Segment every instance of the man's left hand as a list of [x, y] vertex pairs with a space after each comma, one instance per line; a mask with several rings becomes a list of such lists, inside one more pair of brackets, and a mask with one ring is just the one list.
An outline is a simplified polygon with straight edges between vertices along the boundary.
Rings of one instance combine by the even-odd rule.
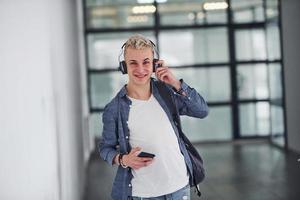
[[177, 79], [168, 67], [164, 65], [164, 61], [162, 60], [160, 60], [155, 63], [162, 65], [161, 66], [161, 67], [156, 68], [156, 70], [155, 74], [158, 79], [172, 86], [177, 90], [179, 90], [181, 85], [180, 81]]

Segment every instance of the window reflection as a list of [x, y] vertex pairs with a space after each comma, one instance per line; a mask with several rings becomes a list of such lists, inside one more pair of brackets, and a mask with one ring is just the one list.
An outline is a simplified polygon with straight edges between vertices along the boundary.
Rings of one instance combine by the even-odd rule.
[[235, 32], [236, 46], [236, 56], [237, 60], [258, 60], [265, 59], [267, 58], [266, 53], [266, 45], [265, 34], [263, 29], [250, 29], [248, 30], [239, 30]]
[[239, 65], [237, 69], [238, 77], [238, 93], [239, 99], [261, 99], [268, 98], [269, 96], [268, 79], [267, 66], [264, 64], [258, 64], [254, 65]]
[[278, 0], [266, 0], [266, 15], [268, 20], [271, 20], [278, 19], [279, 14], [277, 13], [279, 13], [278, 8]]
[[144, 26], [154, 26], [154, 13], [156, 9], [155, 5], [149, 4], [138, 4], [134, 2], [126, 4], [122, 3], [123, 4], [116, 4], [112, 2], [101, 6], [87, 6], [86, 10], [87, 14], [87, 26], [90, 28], [119, 28], [121, 27], [126, 28]]
[[284, 115], [283, 111], [283, 107], [281, 106], [275, 105], [271, 105], [271, 121], [272, 127], [271, 125], [273, 135], [283, 135], [284, 131], [283, 120], [283, 115]]
[[269, 65], [270, 87], [270, 96], [271, 100], [277, 100], [282, 99], [282, 82], [281, 80], [282, 68], [280, 64], [271, 64]]
[[178, 69], [174, 70], [174, 74], [178, 77], [183, 78], [187, 83], [193, 87], [208, 101], [216, 102], [219, 101], [229, 101], [231, 97], [230, 98], [231, 93], [230, 86], [230, 74], [229, 67], [216, 67], [214, 68], [198, 68]]
[[228, 62], [229, 58], [228, 54], [228, 50], [227, 29], [223, 28], [210, 28], [212, 29], [190, 30], [164, 31], [161, 32], [159, 36], [160, 45], [159, 45], [161, 52], [161, 57], [167, 60], [170, 66], [191, 65], [198, 63], [224, 62]]
[[264, 21], [264, 15], [263, 4], [263, 0], [250, 0], [252, 1], [246, 0], [231, 0], [231, 5], [233, 12], [233, 21], [236, 23], [245, 23], [256, 22], [260, 22]]
[[268, 58], [269, 60], [273, 60], [280, 59], [281, 58], [280, 51], [280, 40], [279, 31], [279, 27], [273, 24], [269, 24], [271, 25], [267, 25], [266, 31], [267, 37], [267, 48]]
[[90, 114], [89, 117], [89, 130], [88, 130], [90, 135], [96, 137], [100, 137], [102, 134], [103, 127], [102, 118], [102, 114], [104, 113], [100, 112], [98, 113]]
[[119, 90], [123, 87], [127, 80], [127, 76], [123, 75], [121, 75], [121, 72], [112, 72], [108, 73], [96, 74], [91, 74], [90, 77], [90, 82], [91, 102], [91, 107], [94, 108], [104, 108], [105, 105], [116, 95]]
[[159, 5], [160, 20], [162, 25], [183, 25], [202, 24], [223, 23], [227, 23], [227, 12], [226, 8], [214, 9], [208, 10], [204, 8], [205, 2], [199, 1], [198, 3], [197, 1], [191, 2], [175, 2], [175, 3], [170, 1], [164, 4]]
[[272, 137], [271, 137], [273, 142], [278, 145], [284, 147], [284, 141], [285, 143], [284, 136], [284, 116], [283, 107], [275, 105], [271, 105], [271, 129]]
[[269, 135], [270, 133], [270, 112], [269, 103], [267, 102], [261, 102], [257, 103], [241, 104], [239, 107], [240, 123], [240, 127], [241, 135], [244, 136], [254, 136], [261, 135], [259, 136]]
[[230, 106], [222, 106], [218, 107], [214, 107], [210, 108], [210, 112], [208, 117], [204, 119], [200, 119], [182, 116], [182, 121], [183, 131], [185, 132], [192, 142], [207, 141], [228, 140], [232, 139], [231, 110]]

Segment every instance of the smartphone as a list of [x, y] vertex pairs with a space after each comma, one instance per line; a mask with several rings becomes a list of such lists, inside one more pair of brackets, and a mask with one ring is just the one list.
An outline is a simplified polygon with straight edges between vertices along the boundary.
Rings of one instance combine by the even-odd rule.
[[155, 156], [156, 155], [146, 152], [140, 152], [138, 155], [138, 157], [150, 158], [154, 158]]

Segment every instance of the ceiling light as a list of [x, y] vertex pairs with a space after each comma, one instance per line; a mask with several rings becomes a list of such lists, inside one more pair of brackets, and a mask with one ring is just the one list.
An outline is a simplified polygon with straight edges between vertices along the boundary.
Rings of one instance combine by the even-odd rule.
[[113, 8], [106, 8], [100, 9], [102, 8], [95, 8], [97, 9], [92, 9], [91, 11], [91, 15], [96, 16], [94, 17], [107, 16], [113, 16], [117, 14], [116, 10]]
[[[139, 4], [152, 3], [155, 1], [153, 0], [137, 0], [137, 1]], [[163, 3], [167, 2], [167, 0], [156, 0], [157, 3]]]
[[134, 6], [132, 9], [132, 13], [136, 14], [140, 14], [153, 13], [156, 11], [156, 7], [152, 5], [149, 5], [145, 6]]
[[129, 16], [127, 17], [127, 21], [130, 23], [138, 23], [147, 22], [148, 20], [148, 16], [144, 15], [140, 15], [136, 16]]
[[216, 10], [227, 9], [228, 7], [228, 6], [227, 2], [205, 2], [203, 6], [204, 10]]

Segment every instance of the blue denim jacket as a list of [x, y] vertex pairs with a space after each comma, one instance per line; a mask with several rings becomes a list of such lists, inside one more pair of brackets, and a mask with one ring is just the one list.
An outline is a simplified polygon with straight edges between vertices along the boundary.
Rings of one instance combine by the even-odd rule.
[[[131, 100], [127, 96], [127, 92], [125, 86], [124, 86], [112, 101], [106, 105], [104, 111], [102, 119], [103, 121], [103, 128], [102, 139], [99, 143], [99, 148], [100, 156], [111, 165], [113, 165], [113, 158], [119, 153], [129, 153], [131, 149], [129, 142], [130, 134], [128, 127], [128, 117], [131, 104]], [[173, 91], [172, 87], [168, 87], [172, 92], [172, 97], [178, 108], [180, 115], [185, 115], [200, 118], [205, 118], [208, 114], [208, 108], [207, 104], [201, 95], [198, 94], [196, 90], [190, 87], [183, 81], [181, 81], [181, 86], [185, 92], [186, 96], [181, 95]], [[119, 166], [113, 184], [111, 196], [115, 200], [126, 200], [130, 199], [132, 192], [131, 184], [132, 176], [131, 169], [127, 168], [125, 169]], [[178, 139], [178, 131], [173, 121], [172, 116], [167, 106], [158, 91], [157, 84], [157, 80], [151, 78], [151, 90], [153, 95], [157, 100], [167, 115], [174, 130]], [[192, 169], [192, 165], [186, 149], [180, 138], [179, 140], [179, 146], [184, 158], [189, 173]]]

